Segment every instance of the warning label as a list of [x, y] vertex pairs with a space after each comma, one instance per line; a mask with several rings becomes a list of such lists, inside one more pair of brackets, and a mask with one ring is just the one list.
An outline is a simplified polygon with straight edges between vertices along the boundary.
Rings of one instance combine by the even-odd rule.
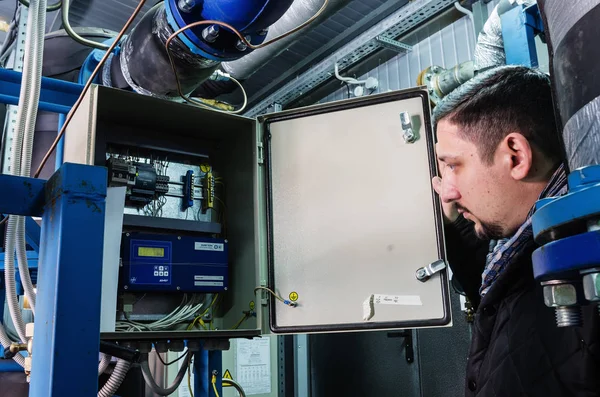
[[[232, 376], [229, 369], [227, 369], [224, 374], [223, 377], [223, 379], [228, 379], [233, 380]], [[228, 383], [223, 383], [223, 387], [232, 387], [232, 385]]]

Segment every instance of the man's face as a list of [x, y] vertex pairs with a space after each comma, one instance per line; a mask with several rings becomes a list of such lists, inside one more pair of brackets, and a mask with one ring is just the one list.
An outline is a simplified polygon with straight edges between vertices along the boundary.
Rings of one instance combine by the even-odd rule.
[[506, 236], [511, 232], [505, 222], [509, 209], [510, 189], [514, 189], [510, 175], [500, 159], [495, 158], [492, 164], [484, 163], [481, 159], [477, 148], [475, 144], [462, 138], [459, 133], [459, 127], [443, 118], [437, 125], [437, 140], [436, 149], [442, 180], [442, 190], [440, 197], [446, 203], [454, 203], [459, 212], [467, 219], [475, 222], [475, 230], [480, 238], [497, 239]]

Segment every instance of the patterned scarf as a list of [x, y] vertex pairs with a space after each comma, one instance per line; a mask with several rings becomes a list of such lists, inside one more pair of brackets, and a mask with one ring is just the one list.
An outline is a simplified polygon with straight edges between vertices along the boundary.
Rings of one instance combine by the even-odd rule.
[[[512, 237], [503, 239], [490, 241], [490, 251], [487, 256], [485, 269], [482, 275], [482, 284], [480, 288], [480, 295], [483, 296], [487, 293], [494, 282], [505, 269], [508, 264], [521, 252], [534, 244], [532, 226], [531, 227], [532, 216], [535, 211], [535, 205], [529, 212], [526, 220]], [[549, 182], [540, 195], [539, 198], [551, 197], [564, 195], [567, 191], [567, 177], [563, 165], [560, 165], [558, 169], [553, 174]]]

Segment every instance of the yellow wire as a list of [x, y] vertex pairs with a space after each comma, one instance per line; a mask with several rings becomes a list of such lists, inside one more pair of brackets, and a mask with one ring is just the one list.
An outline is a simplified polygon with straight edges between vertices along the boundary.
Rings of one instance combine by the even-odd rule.
[[191, 324], [187, 327], [187, 330], [192, 330], [195, 325], [197, 321], [201, 320], [203, 316], [207, 314], [208, 312], [214, 305], [219, 296], [219, 294], [215, 294], [215, 296], [206, 310], [201, 314], [195, 318], [194, 319]]
[[255, 295], [258, 290], [265, 290], [267, 291], [277, 299], [282, 302], [285, 302], [285, 299], [284, 299], [277, 294], [272, 290], [266, 287], [262, 287], [256, 287], [254, 291]]
[[239, 327], [249, 316], [249, 315], [245, 313], [243, 317], [230, 329], [234, 329], [233, 330], [240, 328]]
[[216, 377], [214, 374], [212, 377], [212, 381], [211, 381], [215, 395], [216, 397], [220, 397], [216, 387]]

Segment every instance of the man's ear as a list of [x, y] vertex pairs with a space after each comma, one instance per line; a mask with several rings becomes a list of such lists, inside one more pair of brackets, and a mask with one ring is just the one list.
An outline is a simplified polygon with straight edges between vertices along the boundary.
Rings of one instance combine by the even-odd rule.
[[507, 135], [502, 141], [498, 150], [498, 154], [500, 154], [502, 162], [508, 169], [512, 178], [516, 180], [523, 180], [528, 176], [533, 165], [533, 153], [532, 148], [528, 140], [522, 134], [514, 132]]

